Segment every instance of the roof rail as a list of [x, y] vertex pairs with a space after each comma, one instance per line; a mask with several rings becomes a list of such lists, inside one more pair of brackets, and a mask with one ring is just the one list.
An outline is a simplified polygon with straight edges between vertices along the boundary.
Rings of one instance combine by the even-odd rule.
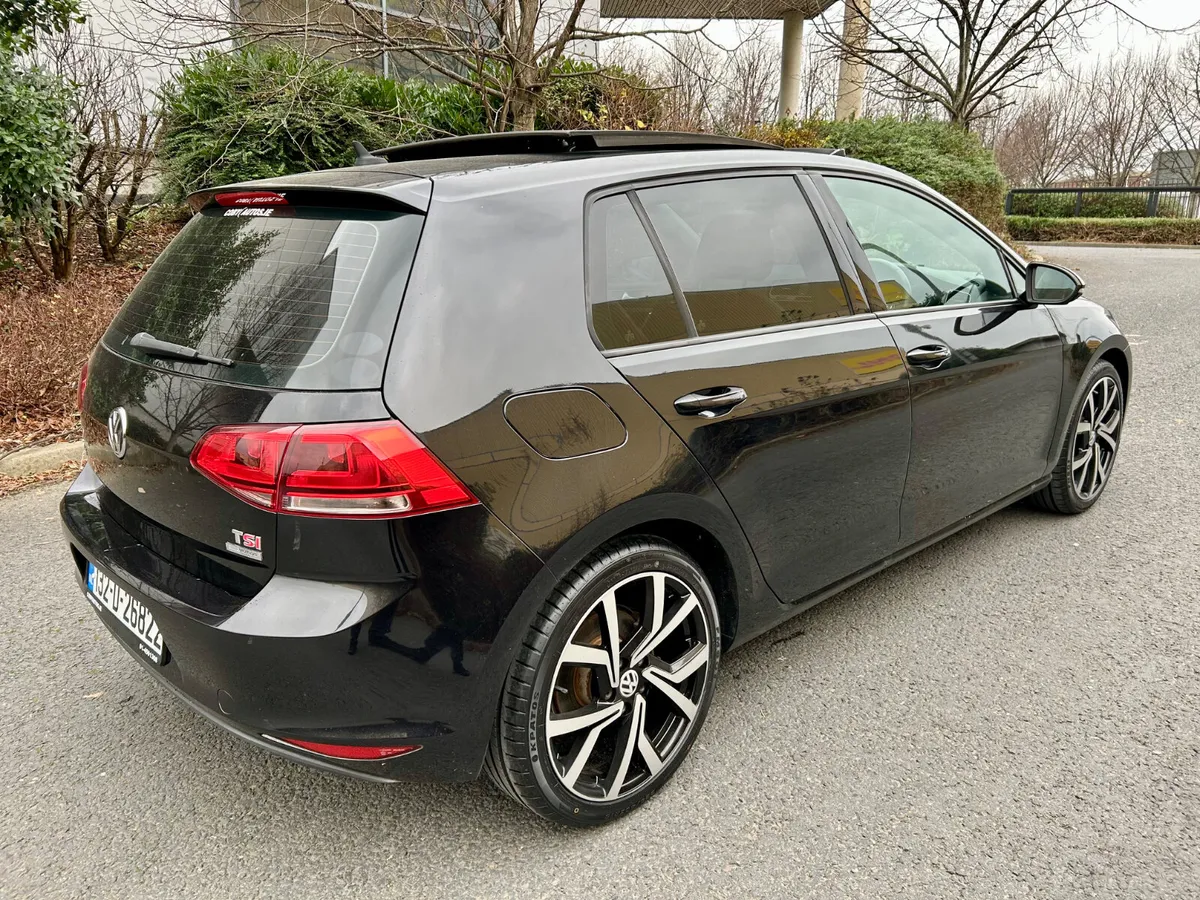
[[[779, 146], [759, 141], [708, 134], [658, 131], [592, 130], [547, 130], [527, 132], [510, 132], [463, 136], [417, 142], [373, 151], [374, 155], [390, 162], [474, 156], [526, 154], [609, 153], [742, 148], [780, 150]], [[814, 152], [834, 153], [839, 151], [819, 149]]]

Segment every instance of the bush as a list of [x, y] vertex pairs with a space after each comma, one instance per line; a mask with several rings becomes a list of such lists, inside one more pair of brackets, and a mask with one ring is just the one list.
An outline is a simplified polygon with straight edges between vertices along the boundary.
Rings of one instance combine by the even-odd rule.
[[[1081, 216], [1089, 218], [1136, 218], [1146, 216], [1148, 208], [1148, 195], [1139, 193], [1091, 194], [1084, 193], [1081, 207]], [[1012, 215], [1046, 218], [1073, 217], [1077, 196], [1075, 191], [1065, 190], [1061, 192], [1041, 194], [1015, 194], [1012, 199]], [[1158, 206], [1158, 218], [1177, 218], [1183, 214], [1182, 205], [1172, 197], [1161, 197]]]
[[954, 201], [994, 231], [1003, 233], [1005, 184], [992, 153], [983, 146], [977, 136], [949, 124], [930, 120], [907, 122], [888, 117], [845, 121], [812, 120], [800, 123], [786, 121], [774, 126], [760, 126], [745, 132], [743, 136], [787, 147], [838, 147], [844, 149], [849, 156], [887, 166], [916, 178]]
[[45, 227], [49, 226], [48, 213], [51, 202], [69, 193], [71, 159], [79, 139], [69, 123], [71, 90], [59, 79], [36, 68], [24, 70], [17, 67], [11, 54], [0, 48], [0, 266], [7, 261], [10, 242], [25, 224], [38, 220]]
[[1044, 218], [1025, 216], [1011, 216], [1006, 219], [1009, 232], [1017, 241], [1041, 242], [1070, 241], [1118, 243], [1149, 243], [1200, 245], [1200, 220], [1175, 218]]
[[162, 142], [160, 151], [168, 200], [178, 200], [195, 190], [226, 183], [352, 164], [354, 139], [373, 148], [433, 137], [482, 131], [486, 122], [480, 99], [464, 86], [441, 87], [418, 81], [399, 83], [310, 56], [289, 48], [275, 47], [227, 54], [209, 53], [184, 67], [176, 79], [162, 90]]
[[542, 129], [652, 129], [658, 126], [662, 116], [661, 92], [651, 86], [641, 77], [618, 66], [597, 67], [594, 63], [565, 57], [556, 68], [553, 81], [543, 90], [535, 127]]

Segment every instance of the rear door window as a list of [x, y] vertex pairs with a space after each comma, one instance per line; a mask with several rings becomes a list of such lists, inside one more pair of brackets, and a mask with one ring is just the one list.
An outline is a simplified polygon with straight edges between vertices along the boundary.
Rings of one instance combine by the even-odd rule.
[[601, 346], [611, 350], [688, 338], [687, 329], [662, 264], [628, 197], [624, 193], [597, 200], [591, 207], [589, 222], [589, 292], [593, 327]]
[[699, 335], [712, 335], [798, 323], [847, 315], [851, 310], [826, 240], [797, 182], [788, 175], [710, 180], [643, 189], [637, 192], [683, 291]]
[[[386, 355], [424, 218], [417, 214], [371, 210], [291, 207], [259, 209], [205, 209], [195, 216], [154, 263], [123, 306], [103, 339], [112, 351], [152, 366], [240, 384], [315, 390], [373, 389], [381, 385]], [[231, 367], [151, 357], [128, 345], [131, 337], [140, 332], [235, 361]]]

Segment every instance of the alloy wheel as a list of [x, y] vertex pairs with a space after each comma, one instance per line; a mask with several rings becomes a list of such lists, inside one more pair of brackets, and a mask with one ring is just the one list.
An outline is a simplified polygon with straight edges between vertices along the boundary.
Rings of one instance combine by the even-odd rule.
[[656, 570], [628, 577], [603, 593], [580, 619], [558, 658], [551, 683], [553, 694], [545, 715], [546, 735], [555, 772], [566, 791], [591, 802], [619, 801], [652, 781], [684, 744], [695, 725], [699, 706], [713, 669], [714, 627], [696, 593], [681, 578]]
[[1119, 442], [1122, 419], [1122, 400], [1119, 386], [1111, 376], [1103, 376], [1093, 385], [1081, 409], [1076, 427], [1071, 467], [1073, 485], [1081, 501], [1092, 501], [1103, 489], [1113, 468]]

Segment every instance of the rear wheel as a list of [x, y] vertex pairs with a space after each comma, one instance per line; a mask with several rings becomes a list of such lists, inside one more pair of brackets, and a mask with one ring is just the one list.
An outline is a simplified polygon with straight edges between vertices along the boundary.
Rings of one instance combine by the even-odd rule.
[[1107, 362], [1100, 362], [1093, 370], [1073, 416], [1050, 484], [1034, 497], [1041, 508], [1066, 514], [1083, 512], [1096, 502], [1106, 486], [1114, 468], [1123, 424], [1124, 400], [1121, 380], [1115, 368]]
[[505, 792], [546, 819], [570, 825], [597, 825], [618, 817], [644, 802], [672, 776], [696, 737], [710, 704], [720, 652], [720, 632], [714, 594], [699, 567], [677, 548], [656, 538], [640, 537], [614, 541], [581, 563], [546, 602], [529, 632], [504, 684], [497, 722], [485, 767], [491, 779]]

